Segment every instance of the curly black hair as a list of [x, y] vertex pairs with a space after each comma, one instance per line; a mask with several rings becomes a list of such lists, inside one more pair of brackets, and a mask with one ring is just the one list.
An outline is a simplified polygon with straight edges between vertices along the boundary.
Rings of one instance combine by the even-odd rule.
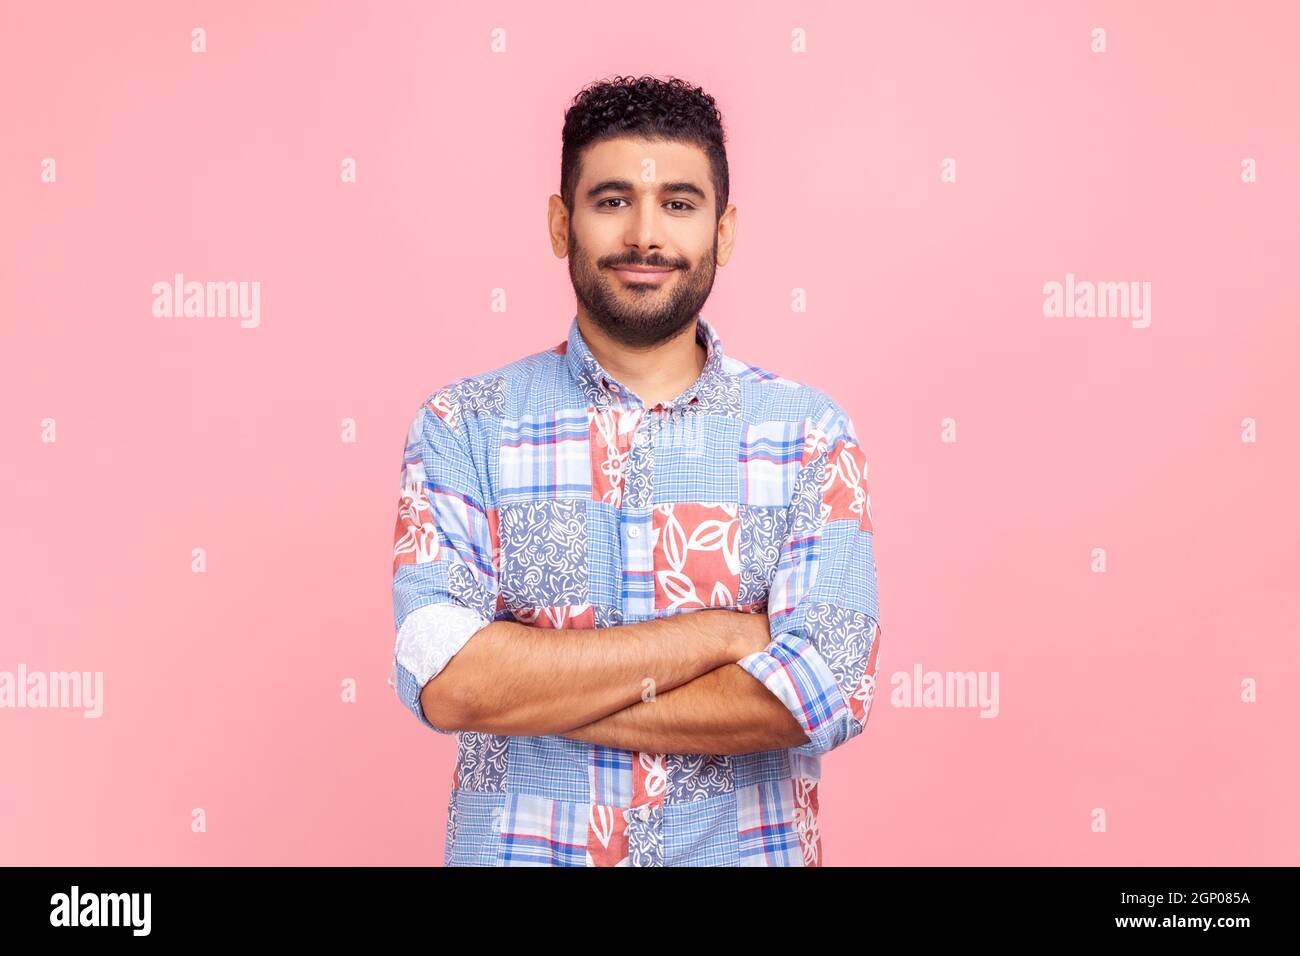
[[582, 150], [588, 145], [620, 136], [633, 136], [689, 142], [702, 148], [709, 158], [716, 199], [715, 214], [719, 220], [728, 203], [729, 176], [722, 119], [714, 99], [701, 88], [675, 77], [663, 80], [649, 76], [635, 77], [617, 77], [591, 84], [576, 94], [565, 114], [561, 163], [561, 198], [572, 215]]

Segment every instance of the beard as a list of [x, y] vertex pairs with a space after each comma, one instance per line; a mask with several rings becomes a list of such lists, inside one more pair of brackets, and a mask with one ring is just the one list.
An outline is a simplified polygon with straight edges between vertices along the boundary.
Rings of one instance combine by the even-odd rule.
[[[693, 322], [710, 294], [716, 273], [717, 234], [711, 248], [693, 269], [686, 260], [671, 260], [655, 255], [645, 258], [627, 253], [605, 257], [592, 262], [570, 228], [568, 244], [569, 273], [576, 297], [593, 321], [603, 332], [622, 345], [635, 348], [649, 348], [669, 340]], [[658, 285], [628, 286], [607, 270], [612, 267], [632, 264], [673, 268], [676, 273]]]

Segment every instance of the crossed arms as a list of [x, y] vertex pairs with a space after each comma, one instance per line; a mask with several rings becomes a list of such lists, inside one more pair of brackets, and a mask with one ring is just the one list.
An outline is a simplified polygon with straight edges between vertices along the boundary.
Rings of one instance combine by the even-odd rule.
[[789, 748], [806, 744], [809, 739], [782, 700], [734, 662], [767, 646], [770, 640], [768, 615], [709, 609], [619, 627], [587, 630], [545, 630], [509, 621], [496, 621], [478, 631], [419, 695], [427, 718], [437, 727], [509, 735], [558, 735], [615, 748], [654, 752], [732, 754]]

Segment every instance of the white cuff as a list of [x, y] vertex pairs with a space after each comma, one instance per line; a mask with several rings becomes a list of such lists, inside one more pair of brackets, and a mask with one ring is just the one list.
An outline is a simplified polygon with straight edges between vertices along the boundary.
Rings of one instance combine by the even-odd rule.
[[438, 603], [418, 608], [407, 615], [396, 637], [395, 660], [412, 674], [421, 687], [438, 674], [475, 633], [492, 622], [473, 610], [460, 605], [445, 603]]

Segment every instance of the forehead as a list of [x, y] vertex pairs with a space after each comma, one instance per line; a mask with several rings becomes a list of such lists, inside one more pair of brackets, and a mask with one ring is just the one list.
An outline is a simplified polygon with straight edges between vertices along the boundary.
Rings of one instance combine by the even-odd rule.
[[656, 180], [661, 181], [691, 180], [707, 191], [711, 188], [708, 156], [702, 148], [694, 144], [678, 141], [620, 137], [591, 144], [582, 155], [580, 183], [619, 178], [640, 182], [645, 160], [653, 161]]

